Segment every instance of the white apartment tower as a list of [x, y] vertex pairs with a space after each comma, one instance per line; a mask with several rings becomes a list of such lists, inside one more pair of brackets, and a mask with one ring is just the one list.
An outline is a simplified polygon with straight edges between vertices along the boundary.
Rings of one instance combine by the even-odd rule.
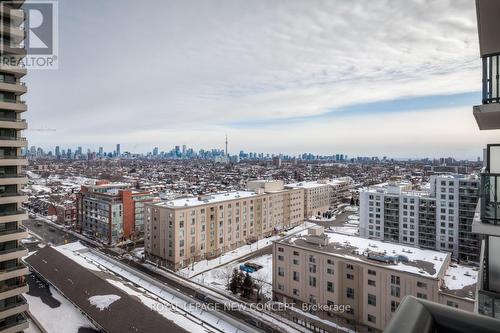
[[452, 252], [453, 257], [466, 261], [479, 262], [480, 245], [477, 236], [473, 234], [471, 230], [475, 207], [478, 199], [479, 179], [474, 176], [448, 175], [436, 175], [431, 177], [428, 189], [421, 191], [412, 191], [410, 183], [396, 183], [392, 182], [385, 186], [375, 186], [360, 192], [360, 233], [362, 237], [389, 241], [427, 248]]

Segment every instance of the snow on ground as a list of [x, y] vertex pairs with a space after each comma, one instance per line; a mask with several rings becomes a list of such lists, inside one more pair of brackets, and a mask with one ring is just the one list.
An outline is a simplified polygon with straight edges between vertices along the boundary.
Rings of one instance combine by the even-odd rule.
[[235, 268], [239, 270], [239, 265], [249, 262], [261, 265], [263, 268], [250, 274], [254, 280], [256, 280], [260, 282], [262, 286], [262, 292], [265, 297], [272, 300], [272, 255], [270, 254], [243, 261], [233, 262], [221, 267], [216, 268], [193, 278], [198, 282], [226, 291], [226, 287], [232, 273]]
[[96, 307], [101, 311], [108, 308], [110, 305], [121, 298], [120, 296], [112, 294], [108, 295], [96, 295], [89, 298], [88, 299], [91, 305], [95, 306]]
[[53, 297], [61, 303], [60, 307], [53, 308], [42, 302], [41, 298], [26, 294], [22, 294], [28, 301], [30, 313], [36, 318], [47, 332], [54, 333], [77, 333], [80, 327], [87, 327], [96, 329], [86, 317], [54, 288], [50, 286], [50, 290]]
[[444, 281], [445, 286], [449, 290], [458, 290], [468, 286], [473, 285], [477, 283], [478, 275], [478, 271], [472, 267], [454, 264], [451, 264], [448, 268], [445, 274]]
[[138, 247], [131, 251], [132, 254], [135, 258], [142, 259], [144, 258], [144, 247]]
[[[234, 250], [223, 254], [222, 256], [209, 260], [205, 260], [195, 263], [194, 266], [190, 266], [178, 271], [177, 274], [189, 278], [210, 270], [217, 267], [238, 259], [247, 255], [257, 250], [265, 247], [271, 245], [273, 241], [280, 239], [283, 236], [277, 235], [271, 237], [262, 239], [250, 245], [245, 245]], [[285, 232], [286, 236], [305, 230], [314, 225], [313, 223], [306, 222]]]

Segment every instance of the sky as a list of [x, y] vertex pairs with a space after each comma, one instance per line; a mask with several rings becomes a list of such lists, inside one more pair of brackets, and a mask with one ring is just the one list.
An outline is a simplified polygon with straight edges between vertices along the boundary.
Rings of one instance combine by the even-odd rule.
[[52, 150], [57, 145], [74, 148], [80, 146], [110, 151], [120, 142], [123, 151], [140, 152], [150, 151], [156, 146], [168, 152], [174, 145], [186, 145], [195, 149], [224, 148], [224, 136], [229, 135], [229, 153], [236, 154], [241, 150], [274, 153], [298, 154], [304, 152], [323, 154], [343, 153], [352, 156], [384, 156], [407, 158], [451, 156], [472, 159], [482, 155], [482, 147], [497, 140], [498, 131], [479, 131], [472, 113], [472, 106], [481, 102], [481, 74], [474, 2], [469, 0], [203, 0], [153, 0], [135, 1], [113, 0], [65, 0], [59, 2], [59, 70], [31, 70], [25, 79], [29, 90], [25, 98], [29, 106], [27, 135], [30, 144]]

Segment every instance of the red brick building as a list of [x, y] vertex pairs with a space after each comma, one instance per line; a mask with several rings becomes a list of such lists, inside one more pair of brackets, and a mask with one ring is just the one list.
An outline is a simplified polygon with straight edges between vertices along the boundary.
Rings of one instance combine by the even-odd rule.
[[77, 214], [76, 229], [83, 234], [107, 244], [115, 244], [121, 241], [140, 238], [144, 232], [144, 203], [153, 201], [153, 197], [150, 191], [144, 191], [130, 188], [130, 185], [125, 183], [111, 183], [104, 181], [100, 181], [93, 185], [85, 185], [81, 187], [81, 191], [77, 195]]

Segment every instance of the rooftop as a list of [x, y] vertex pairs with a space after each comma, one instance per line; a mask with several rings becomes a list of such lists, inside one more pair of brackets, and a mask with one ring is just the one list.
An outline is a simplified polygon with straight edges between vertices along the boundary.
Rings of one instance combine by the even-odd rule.
[[[322, 235], [317, 236], [309, 235], [305, 232], [285, 238], [280, 243], [294, 244], [293, 245], [323, 252], [348, 259], [364, 262], [368, 264], [379, 266], [389, 269], [411, 273], [430, 278], [438, 278], [441, 272], [450, 261], [450, 253], [423, 249], [392, 243], [369, 239], [327, 231]], [[372, 255], [389, 256], [399, 256], [405, 260], [398, 260], [397, 263], [386, 263], [382, 261], [368, 258], [368, 252]], [[317, 242], [324, 241], [321, 246]]]
[[337, 185], [345, 183], [347, 181], [353, 181], [347, 177], [342, 177], [340, 178], [336, 178], [323, 180], [311, 181], [307, 181], [295, 183], [286, 184], [285, 186], [289, 188], [302, 188], [307, 189], [325, 186], [328, 185]]
[[181, 198], [155, 203], [156, 206], [177, 208], [178, 207], [192, 207], [209, 204], [216, 203], [238, 199], [245, 198], [249, 198], [258, 196], [258, 194], [252, 191], [236, 191], [232, 192], [226, 192], [207, 195], [202, 196], [198, 197], [191, 197]]

